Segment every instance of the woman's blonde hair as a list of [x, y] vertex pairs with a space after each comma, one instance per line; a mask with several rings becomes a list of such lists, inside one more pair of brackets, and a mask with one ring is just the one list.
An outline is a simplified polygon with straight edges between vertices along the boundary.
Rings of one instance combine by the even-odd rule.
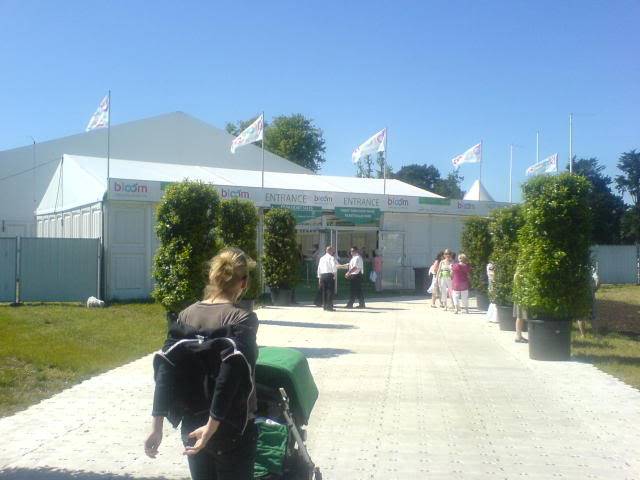
[[469, 263], [468, 258], [464, 253], [460, 253], [458, 256], [458, 260], [460, 263], [467, 264]]
[[237, 289], [239, 282], [244, 279], [248, 279], [249, 273], [256, 267], [256, 262], [240, 249], [236, 248], [226, 248], [211, 259], [208, 277], [208, 282], [204, 293], [205, 299], [213, 298], [222, 294], [231, 298], [235, 301], [241, 296], [242, 290]]

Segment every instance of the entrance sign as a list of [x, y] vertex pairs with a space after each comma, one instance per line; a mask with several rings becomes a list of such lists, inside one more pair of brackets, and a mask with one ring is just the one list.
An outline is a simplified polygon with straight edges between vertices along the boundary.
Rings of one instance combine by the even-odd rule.
[[289, 210], [293, 214], [295, 219], [298, 224], [311, 220], [319, 218], [322, 216], [322, 208], [315, 206], [293, 205], [272, 204], [270, 208], [281, 208]]
[[378, 223], [380, 219], [380, 209], [376, 208], [355, 208], [335, 207], [335, 216], [340, 219], [356, 224]]

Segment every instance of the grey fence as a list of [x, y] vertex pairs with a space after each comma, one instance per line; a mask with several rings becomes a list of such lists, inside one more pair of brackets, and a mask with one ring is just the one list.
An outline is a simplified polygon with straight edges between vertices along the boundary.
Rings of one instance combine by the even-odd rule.
[[633, 245], [597, 245], [593, 247], [593, 254], [597, 264], [600, 283], [619, 284], [635, 284], [638, 280], [638, 263], [636, 247]]
[[0, 238], [0, 302], [31, 302], [35, 301], [50, 302], [68, 302], [85, 301], [90, 295], [99, 297], [100, 253], [100, 244], [98, 239], [38, 238], [19, 237], [21, 238]]
[[16, 302], [17, 245], [17, 238], [0, 238], [0, 302]]

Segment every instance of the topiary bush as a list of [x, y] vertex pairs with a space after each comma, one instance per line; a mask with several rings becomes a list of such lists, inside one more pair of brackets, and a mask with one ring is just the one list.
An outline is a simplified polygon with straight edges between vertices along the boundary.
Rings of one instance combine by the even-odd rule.
[[[220, 210], [220, 217], [217, 229], [217, 236], [225, 247], [234, 247], [239, 248], [249, 255], [252, 259], [257, 260], [257, 239], [258, 217], [257, 209], [252, 202], [246, 200], [234, 199], [230, 199], [221, 201]], [[251, 272], [249, 287], [243, 298], [255, 300], [261, 292], [258, 269]]]
[[296, 222], [294, 216], [289, 210], [276, 208], [268, 211], [264, 217], [264, 247], [263, 266], [266, 284], [273, 290], [287, 289], [293, 289], [298, 281], [299, 257], [297, 250], [295, 226]]
[[475, 216], [466, 220], [462, 233], [461, 243], [463, 252], [468, 256], [470, 262], [473, 267], [470, 277], [471, 283], [471, 288], [483, 293], [487, 294], [487, 284], [486, 267], [492, 252], [492, 241], [489, 229], [489, 219], [481, 217]]
[[493, 211], [490, 216], [489, 230], [492, 237], [493, 251], [491, 257], [495, 270], [494, 284], [489, 293], [491, 301], [497, 305], [506, 306], [513, 304], [513, 283], [518, 257], [518, 233], [523, 224], [522, 212], [520, 205], [514, 205], [509, 207], [501, 208]]
[[583, 177], [567, 173], [555, 176], [542, 176], [532, 179], [523, 186], [524, 201], [523, 212], [524, 224], [519, 233], [519, 253], [514, 290], [515, 301], [523, 305], [532, 316], [550, 320], [568, 320], [588, 317], [591, 307], [590, 270], [591, 212], [589, 208], [590, 183]]
[[157, 210], [156, 233], [160, 243], [154, 259], [153, 275], [157, 284], [152, 294], [154, 299], [163, 305], [168, 312], [178, 312], [190, 304], [201, 299], [207, 280], [207, 263], [217, 252], [219, 248], [215, 233], [220, 208], [218, 195], [214, 187], [200, 182], [185, 181], [168, 186], [159, 204]]

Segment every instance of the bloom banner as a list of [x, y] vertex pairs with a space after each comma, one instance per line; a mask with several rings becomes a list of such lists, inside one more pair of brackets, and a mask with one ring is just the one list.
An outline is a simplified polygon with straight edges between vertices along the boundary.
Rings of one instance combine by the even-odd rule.
[[238, 135], [233, 141], [230, 149], [231, 153], [235, 153], [236, 149], [242, 146], [259, 141], [259, 140], [263, 140], [263, 135], [264, 123], [263, 114], [261, 114], [255, 121]]
[[99, 106], [95, 112], [90, 119], [86, 129], [87, 132], [95, 129], [108, 127], [109, 121], [109, 112], [110, 108], [109, 101], [109, 94], [102, 99]]
[[370, 154], [376, 152], [384, 152], [386, 147], [386, 128], [375, 134], [354, 150], [352, 154], [352, 159], [353, 163], [358, 163], [362, 157]]
[[537, 163], [528, 167], [526, 171], [527, 176], [531, 175], [535, 175], [547, 173], [558, 173], [558, 154], [556, 153]]
[[469, 163], [480, 163], [482, 160], [482, 143], [479, 143], [469, 149], [462, 154], [457, 156], [452, 159], [452, 163], [455, 169], [458, 169], [460, 164]]

